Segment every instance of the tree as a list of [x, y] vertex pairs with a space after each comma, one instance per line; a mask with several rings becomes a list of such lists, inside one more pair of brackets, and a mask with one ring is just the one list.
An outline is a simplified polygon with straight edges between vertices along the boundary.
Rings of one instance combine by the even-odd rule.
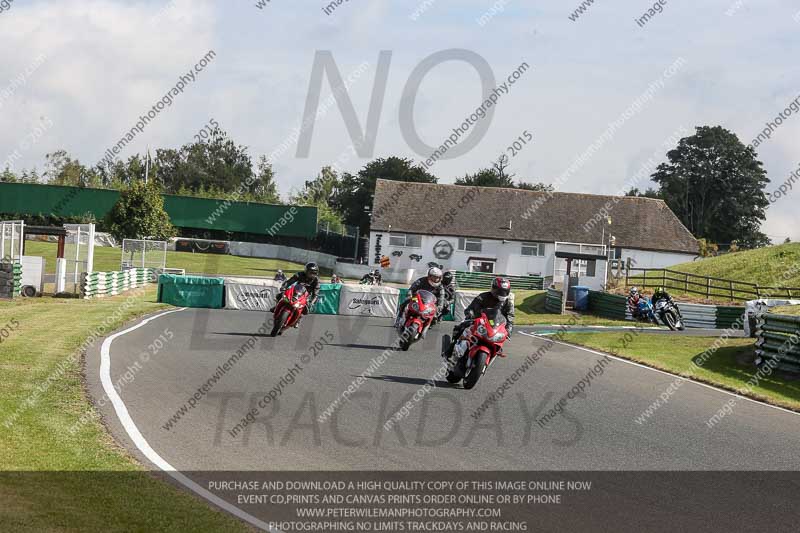
[[142, 239], [147, 237], [162, 240], [166, 240], [175, 235], [175, 231], [164, 208], [164, 204], [158, 184], [153, 181], [146, 183], [137, 181], [121, 191], [119, 199], [106, 216], [105, 227], [119, 242], [126, 238]]
[[515, 175], [510, 175], [506, 172], [509, 162], [507, 155], [503, 155], [494, 163], [491, 168], [484, 168], [473, 174], [467, 174], [463, 178], [459, 178], [455, 181], [455, 185], [472, 186], [495, 187], [514, 188], [513, 179]]
[[177, 150], [171, 149], [157, 149], [151, 175], [161, 183], [165, 192], [174, 193], [183, 188], [194, 191], [202, 188], [219, 190], [226, 194], [238, 191], [241, 184], [249, 183], [244, 192], [254, 194], [261, 184], [254, 178], [252, 161], [245, 147], [236, 145], [221, 128], [217, 127], [212, 132], [208, 140], [187, 144]]
[[333, 195], [331, 206], [342, 215], [345, 223], [359, 227], [362, 234], [366, 234], [369, 230], [370, 216], [368, 209], [372, 206], [376, 183], [378, 178], [389, 180], [422, 183], [436, 183], [438, 179], [420, 166], [416, 165], [409, 159], [394, 157], [380, 158], [370, 162], [355, 175], [348, 173], [342, 175], [337, 191]]
[[281, 203], [274, 176], [274, 172], [271, 164], [264, 155], [260, 155], [256, 170], [256, 182], [253, 191], [253, 200], [264, 203], [277, 204]]
[[519, 189], [524, 190], [544, 192], [553, 192], [556, 190], [552, 184], [548, 184], [541, 182], [532, 183], [524, 182], [520, 182], [515, 186]]
[[342, 215], [332, 208], [331, 204], [339, 186], [339, 178], [336, 172], [330, 167], [323, 167], [317, 178], [305, 182], [304, 187], [300, 192], [290, 197], [290, 204], [316, 206], [318, 210], [318, 225], [334, 232], [342, 233], [345, 228]]
[[649, 187], [643, 194], [638, 188], [633, 188], [624, 194], [625, 196], [638, 197], [643, 197], [650, 198], [659, 199], [660, 197], [658, 190]]
[[11, 183], [15, 183], [19, 181], [17, 176], [7, 165], [4, 170], [0, 175], [0, 182]]
[[690, 231], [698, 238], [706, 238], [711, 241], [728, 243], [737, 240], [741, 248], [751, 248], [768, 244], [769, 240], [760, 230], [761, 222], [766, 218], [765, 209], [769, 203], [764, 190], [769, 181], [755, 151], [741, 143], [735, 134], [719, 126], [711, 127], [697, 127], [694, 135], [681, 139], [676, 148], [667, 153], [668, 161], [658, 166], [651, 179], [660, 186], [659, 194]]
[[785, 241], [784, 239], [784, 244], [787, 244], [792, 242], [790, 238], [791, 237], [786, 237]]

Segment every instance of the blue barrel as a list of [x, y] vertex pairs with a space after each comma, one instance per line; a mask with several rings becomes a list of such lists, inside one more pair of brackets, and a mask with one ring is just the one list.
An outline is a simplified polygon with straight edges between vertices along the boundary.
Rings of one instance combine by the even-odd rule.
[[585, 286], [574, 286], [574, 309], [580, 311], [584, 311], [588, 309], [589, 297], [589, 292], [590, 288]]

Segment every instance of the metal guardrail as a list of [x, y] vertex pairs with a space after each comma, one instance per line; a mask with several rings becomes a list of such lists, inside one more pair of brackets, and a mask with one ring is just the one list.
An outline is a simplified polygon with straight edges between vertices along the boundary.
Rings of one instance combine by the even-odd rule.
[[791, 373], [800, 374], [800, 317], [794, 316], [765, 313], [757, 319], [756, 339], [756, 363], [761, 364], [767, 361], [771, 361], [770, 365], [780, 370]]
[[544, 278], [537, 276], [512, 276], [500, 274], [485, 273], [456, 271], [455, 276], [458, 288], [471, 289], [481, 289], [488, 290], [491, 286], [493, 280], [498, 277], [502, 277], [507, 279], [511, 282], [512, 290], [543, 290], [544, 286]]
[[88, 299], [95, 297], [112, 296], [156, 281], [156, 273], [155, 269], [147, 268], [133, 268], [123, 271], [101, 272], [83, 273], [81, 281], [81, 298]]

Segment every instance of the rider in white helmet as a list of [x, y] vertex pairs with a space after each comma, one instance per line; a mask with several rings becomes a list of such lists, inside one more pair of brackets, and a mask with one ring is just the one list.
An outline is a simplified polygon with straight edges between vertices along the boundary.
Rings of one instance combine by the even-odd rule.
[[436, 296], [437, 300], [437, 309], [441, 309], [444, 304], [444, 291], [442, 285], [443, 272], [439, 267], [431, 267], [426, 276], [418, 279], [409, 287], [408, 297], [399, 307], [396, 323], [398, 323], [404, 315], [404, 311], [406, 306], [414, 295], [419, 291], [424, 290], [430, 292]]

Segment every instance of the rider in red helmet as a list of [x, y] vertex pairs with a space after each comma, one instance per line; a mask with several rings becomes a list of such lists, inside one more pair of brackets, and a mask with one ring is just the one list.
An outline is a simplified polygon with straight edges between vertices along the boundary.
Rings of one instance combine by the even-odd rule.
[[514, 306], [510, 299], [511, 285], [509, 280], [501, 277], [498, 277], [493, 280], [492, 287], [490, 291], [479, 294], [465, 310], [465, 320], [454, 327], [453, 333], [450, 345], [443, 355], [449, 359], [452, 357], [454, 347], [456, 343], [465, 329], [470, 326], [475, 318], [481, 315], [484, 310], [492, 308], [499, 308], [507, 321], [506, 327], [509, 340], [512, 334], [514, 318], [515, 318]]

